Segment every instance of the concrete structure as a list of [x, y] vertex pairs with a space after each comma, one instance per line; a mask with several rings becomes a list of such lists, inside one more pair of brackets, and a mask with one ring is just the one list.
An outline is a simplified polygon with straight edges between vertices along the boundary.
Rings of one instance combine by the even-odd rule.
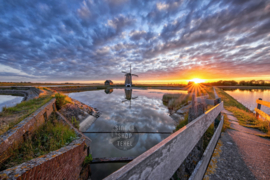
[[[19, 165], [5, 170], [0, 173], [0, 179], [25, 179], [34, 180], [39, 179], [43, 180], [48, 179], [64, 179], [68, 180], [79, 179], [88, 179], [90, 170], [89, 172], [88, 166], [84, 167], [82, 165], [84, 160], [90, 151], [90, 146], [91, 140], [86, 136], [74, 127], [63, 115], [58, 112], [55, 112], [59, 115], [59, 119], [65, 124], [69, 125], [75, 132], [78, 137], [79, 138], [75, 140], [68, 145], [62, 148], [52, 152], [44, 156], [41, 156]], [[0, 164], [10, 157], [9, 153], [9, 149], [16, 148], [18, 144], [23, 142], [26, 135], [30, 136], [32, 132], [36, 130], [39, 126], [46, 122], [51, 113], [56, 110], [55, 105], [55, 99], [52, 100], [40, 108], [33, 114], [27, 118], [22, 121], [12, 129], [1, 136], [0, 143]]]
[[70, 144], [58, 150], [51, 152], [47, 155], [36, 158], [22, 164], [6, 170], [0, 172], [0, 179], [21, 179], [34, 180], [41, 179], [39, 180], [56, 179], [61, 179], [70, 180], [79, 179], [82, 168], [82, 164], [84, 160], [87, 155], [87, 149], [85, 143], [85, 138], [81, 138], [74, 141]]
[[[178, 168], [186, 158], [201, 138], [208, 128], [215, 120], [216, 118], [224, 108], [223, 105], [223, 101], [209, 111], [200, 116], [190, 123], [176, 132], [171, 135], [167, 138], [141, 155], [136, 158], [132, 161], [123, 167], [106, 178], [106, 180], [112, 180], [119, 179], [117, 180], [136, 179], [153, 179], [157, 180], [170, 179]], [[208, 164], [208, 162], [205, 163]]]
[[52, 112], [56, 110], [55, 103], [55, 99], [53, 99], [47, 103], [40, 108], [28, 117], [23, 120], [5, 133], [1, 136], [0, 137], [0, 164], [4, 161], [10, 157], [10, 150], [17, 147], [20, 143], [24, 142], [25, 139], [29, 136], [40, 126], [45, 122]]
[[32, 99], [36, 97], [38, 97], [41, 92], [40, 90], [34, 87], [19, 87], [13, 86], [15, 87], [0, 87], [0, 94], [4, 94], [17, 95], [24, 96], [23, 102], [24, 101], [26, 101]]
[[110, 80], [106, 80], [104, 83], [105, 86], [113, 85], [113, 82]]

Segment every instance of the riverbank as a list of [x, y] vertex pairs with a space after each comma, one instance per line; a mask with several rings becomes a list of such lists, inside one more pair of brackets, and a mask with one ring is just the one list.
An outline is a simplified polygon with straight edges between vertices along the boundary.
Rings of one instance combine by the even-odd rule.
[[270, 86], [214, 86], [216, 87], [224, 89], [241, 89], [245, 90], [254, 89], [270, 89]]
[[239, 120], [239, 124], [246, 127], [258, 129], [263, 132], [268, 134], [266, 135], [269, 136], [270, 136], [270, 132], [268, 128], [268, 122], [256, 118], [254, 113], [252, 112], [246, 107], [228, 94], [221, 89], [216, 87], [215, 87], [217, 94], [221, 99], [223, 102], [224, 100], [224, 105], [225, 109], [233, 113], [234, 116]]
[[1, 135], [13, 127], [31, 114], [35, 112], [36, 110], [44, 105], [52, 99], [53, 92], [45, 88], [41, 88], [40, 90], [42, 91], [37, 98], [32, 99], [27, 101], [24, 101], [12, 107], [7, 107], [9, 108], [4, 107], [2, 112], [0, 112], [0, 125], [1, 123], [0, 135]]

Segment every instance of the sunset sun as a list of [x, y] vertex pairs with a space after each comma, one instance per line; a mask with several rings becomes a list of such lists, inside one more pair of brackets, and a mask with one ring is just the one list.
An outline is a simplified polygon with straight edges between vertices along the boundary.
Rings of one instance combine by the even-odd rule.
[[204, 82], [206, 81], [198, 78], [193, 78], [195, 79], [190, 80], [197, 84], [200, 83]]

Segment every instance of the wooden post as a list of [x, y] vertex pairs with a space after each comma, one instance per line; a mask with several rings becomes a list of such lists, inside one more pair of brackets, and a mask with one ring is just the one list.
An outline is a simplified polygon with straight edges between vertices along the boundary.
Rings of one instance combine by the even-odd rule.
[[[259, 109], [260, 111], [261, 107], [261, 104], [258, 103], [257, 105], [257, 109]], [[259, 118], [259, 114], [260, 113], [256, 112], [256, 118]], [[260, 100], [262, 100], [262, 98], [257, 99]]]
[[[218, 126], [221, 119], [221, 113], [219, 113], [219, 114], [216, 118], [214, 122], [214, 130], [216, 130]], [[214, 106], [218, 105], [221, 101], [221, 98], [217, 98], [216, 100], [215, 98], [214, 105]]]

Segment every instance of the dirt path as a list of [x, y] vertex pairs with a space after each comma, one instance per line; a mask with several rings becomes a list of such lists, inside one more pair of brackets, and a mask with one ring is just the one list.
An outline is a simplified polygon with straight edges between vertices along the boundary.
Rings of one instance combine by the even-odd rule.
[[266, 180], [270, 179], [270, 140], [256, 136], [256, 134], [265, 134], [255, 129], [247, 128], [239, 125], [237, 118], [234, 117], [232, 113], [226, 110], [224, 110], [221, 112], [226, 113], [231, 123], [231, 128], [233, 129], [229, 129], [224, 133], [222, 133], [221, 137], [215, 150], [205, 175], [204, 179], [216, 180], [221, 179], [246, 179], [251, 180], [255, 179], [260, 180]]

